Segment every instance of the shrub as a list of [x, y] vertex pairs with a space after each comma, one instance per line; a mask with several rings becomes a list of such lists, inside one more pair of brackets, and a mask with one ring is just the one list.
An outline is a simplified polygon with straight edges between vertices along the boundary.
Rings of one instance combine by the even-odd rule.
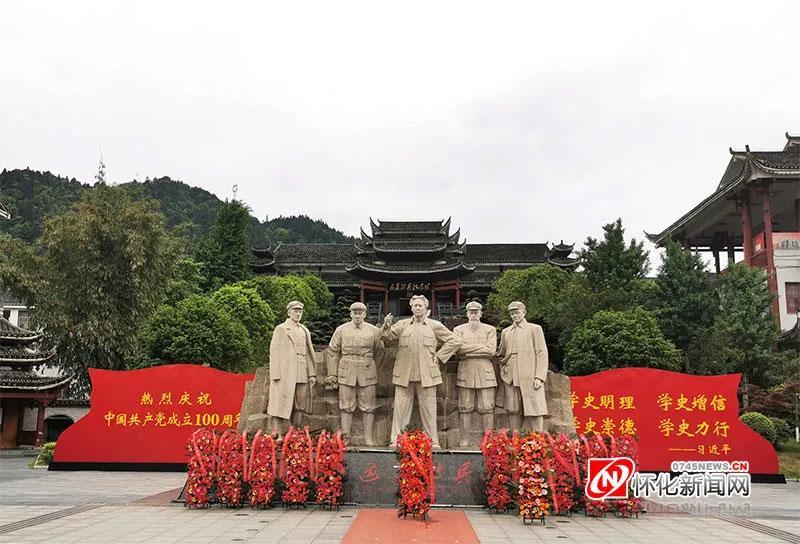
[[681, 370], [681, 354], [671, 342], [665, 339], [655, 318], [644, 309], [637, 308], [629, 311], [600, 311], [576, 329], [566, 346], [564, 372], [568, 375], [584, 375], [610, 369], [626, 367], [645, 367], [676, 371]]
[[777, 434], [773, 422], [766, 416], [758, 412], [745, 412], [740, 416], [740, 420], [749, 427], [773, 444], [775, 443]]
[[769, 417], [770, 420], [775, 428], [776, 432], [776, 440], [774, 444], [777, 445], [785, 441], [790, 440], [793, 436], [793, 430], [789, 423], [785, 420], [781, 418], [775, 417]]
[[47, 442], [42, 444], [41, 448], [37, 457], [32, 466], [49, 466], [53, 459], [56, 442]]

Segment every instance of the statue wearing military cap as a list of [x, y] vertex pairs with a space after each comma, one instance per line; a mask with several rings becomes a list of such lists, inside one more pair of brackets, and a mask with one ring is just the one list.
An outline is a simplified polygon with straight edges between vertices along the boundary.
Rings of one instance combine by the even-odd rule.
[[525, 305], [517, 300], [509, 304], [508, 309], [513, 323], [501, 332], [500, 347], [498, 355], [501, 379], [504, 383], [505, 407], [510, 416], [512, 430], [521, 430], [523, 415], [525, 419], [525, 429], [541, 432], [544, 427], [544, 417], [548, 412], [544, 385], [548, 370], [548, 352], [542, 328], [538, 325], [525, 321]]
[[270, 347], [269, 376], [270, 374], [269, 397], [267, 412], [272, 418], [274, 430], [285, 431], [290, 419], [298, 426], [302, 425], [303, 414], [312, 414], [313, 389], [316, 384], [316, 375], [314, 361], [314, 351], [310, 331], [300, 323], [304, 306], [301, 301], [290, 301], [286, 307], [288, 318], [274, 329]]
[[495, 394], [497, 383], [492, 359], [495, 355], [497, 348], [497, 332], [495, 327], [481, 322], [482, 306], [479, 302], [472, 301], [465, 306], [469, 322], [458, 326], [452, 331], [460, 343], [458, 354], [459, 360], [456, 381], [458, 392], [458, 408], [460, 420], [460, 447], [469, 446], [469, 433], [471, 425], [471, 415], [475, 411], [482, 415], [483, 429], [494, 429]]
[[359, 301], [350, 306], [351, 321], [338, 326], [330, 341], [328, 349], [327, 366], [328, 375], [326, 382], [329, 388], [338, 388], [341, 428], [347, 441], [350, 438], [353, 416], [357, 406], [362, 413], [365, 445], [375, 447], [374, 432], [375, 411], [377, 406], [376, 393], [378, 378], [376, 361], [381, 361], [384, 348], [379, 329], [370, 323], [365, 322], [366, 306]]

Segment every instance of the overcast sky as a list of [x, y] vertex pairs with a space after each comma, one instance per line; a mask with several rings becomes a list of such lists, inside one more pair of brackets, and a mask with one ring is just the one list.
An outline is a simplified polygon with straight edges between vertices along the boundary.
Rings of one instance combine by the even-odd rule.
[[782, 149], [785, 132], [800, 133], [800, 2], [507, 2], [334, 2], [226, 3], [104, 2], [7, 2], [0, 17], [0, 168], [34, 168], [91, 182], [101, 149], [110, 179], [119, 182], [167, 175], [229, 198], [233, 184], [258, 218], [304, 213], [354, 235], [369, 219], [437, 219], [451, 216], [469, 242], [582, 242], [618, 215], [636, 238], [663, 229], [715, 189], [729, 159], [728, 148]]

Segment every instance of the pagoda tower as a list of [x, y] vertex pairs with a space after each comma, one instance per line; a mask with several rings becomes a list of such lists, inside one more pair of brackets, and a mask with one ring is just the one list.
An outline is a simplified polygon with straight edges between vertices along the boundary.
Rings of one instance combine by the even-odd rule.
[[[45, 407], [57, 399], [62, 388], [71, 381], [72, 375], [58, 376], [43, 376], [33, 368], [52, 359], [56, 354], [55, 349], [43, 350], [40, 345], [43, 336], [41, 331], [31, 331], [13, 324], [4, 317], [0, 316], [0, 406], [2, 406], [2, 430], [0, 434], [0, 449], [16, 448], [20, 445], [28, 445], [41, 446], [44, 436]], [[24, 415], [26, 406], [35, 405], [38, 409], [36, 431], [24, 431]]]

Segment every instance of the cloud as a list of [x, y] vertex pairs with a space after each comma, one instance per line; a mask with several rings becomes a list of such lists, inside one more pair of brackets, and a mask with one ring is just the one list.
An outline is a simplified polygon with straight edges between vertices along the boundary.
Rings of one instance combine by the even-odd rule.
[[0, 60], [9, 76], [0, 79], [0, 167], [35, 167], [91, 181], [101, 147], [112, 180], [168, 175], [228, 197], [234, 184], [259, 217], [306, 213], [354, 235], [369, 218], [452, 218], [470, 241], [581, 241], [601, 234], [601, 225], [621, 216], [631, 236], [663, 229], [713, 190], [728, 161], [728, 146], [780, 149], [785, 131], [800, 131], [800, 80], [794, 40], [800, 8], [789, 2], [767, 3], [757, 11], [782, 15], [758, 18], [746, 2], [717, 6], [676, 2], [657, 6], [631, 2], [615, 4], [449, 3], [407, 3], [399, 7], [371, 3], [291, 4], [244, 3], [226, 7], [199, 2], [189, 10], [174, 5], [139, 3], [116, 6], [99, 2], [76, 5], [53, 3], [46, 6], [19, 3], [8, 7], [0, 24]]

